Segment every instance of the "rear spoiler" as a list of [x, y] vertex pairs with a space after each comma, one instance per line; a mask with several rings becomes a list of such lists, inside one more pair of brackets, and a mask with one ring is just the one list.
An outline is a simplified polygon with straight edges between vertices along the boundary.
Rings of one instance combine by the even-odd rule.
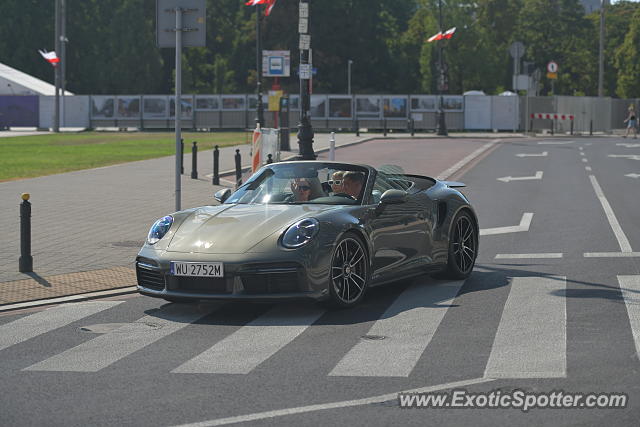
[[442, 183], [451, 188], [462, 188], [467, 186], [465, 184], [461, 182], [451, 181], [441, 181]]

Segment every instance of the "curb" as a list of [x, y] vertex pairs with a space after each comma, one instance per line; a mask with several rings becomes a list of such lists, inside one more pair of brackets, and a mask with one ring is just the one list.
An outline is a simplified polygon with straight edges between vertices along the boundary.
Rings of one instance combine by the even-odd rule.
[[126, 287], [106, 290], [65, 296], [24, 302], [0, 305], [0, 313], [22, 309], [48, 305], [57, 304], [68, 302], [76, 302], [90, 300], [100, 298], [137, 293], [137, 287], [135, 286]]

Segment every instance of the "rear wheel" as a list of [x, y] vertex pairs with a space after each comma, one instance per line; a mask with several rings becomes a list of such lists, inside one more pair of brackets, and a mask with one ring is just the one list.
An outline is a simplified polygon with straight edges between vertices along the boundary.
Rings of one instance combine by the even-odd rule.
[[352, 233], [347, 233], [340, 240], [336, 246], [332, 257], [329, 281], [329, 289], [331, 297], [331, 302], [338, 307], [352, 307], [361, 301], [367, 289], [369, 280], [369, 262], [367, 253], [365, 249], [365, 245], [361, 238]]
[[449, 242], [448, 259], [447, 270], [444, 272], [446, 277], [453, 279], [463, 279], [468, 277], [471, 273], [473, 269], [477, 255], [478, 243], [478, 233], [470, 213], [463, 211], [458, 214], [454, 220], [451, 234]]

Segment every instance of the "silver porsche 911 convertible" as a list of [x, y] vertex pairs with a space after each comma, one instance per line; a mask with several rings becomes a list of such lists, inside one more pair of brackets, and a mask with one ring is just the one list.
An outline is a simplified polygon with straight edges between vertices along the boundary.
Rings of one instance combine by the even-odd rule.
[[376, 169], [370, 166], [320, 161], [295, 161], [271, 164], [262, 168], [233, 193], [228, 189], [217, 192], [214, 198], [222, 204], [183, 210], [159, 219], [152, 225], [145, 243], [135, 260], [139, 293], [175, 302], [185, 302], [206, 299], [248, 299], [265, 300], [303, 297], [329, 301], [337, 306], [348, 307], [360, 302], [369, 287], [421, 274], [438, 272], [451, 278], [461, 279], [471, 274], [478, 252], [478, 222], [473, 209], [464, 195], [454, 188], [464, 184], [441, 181], [424, 176], [405, 174], [399, 167], [387, 166]]

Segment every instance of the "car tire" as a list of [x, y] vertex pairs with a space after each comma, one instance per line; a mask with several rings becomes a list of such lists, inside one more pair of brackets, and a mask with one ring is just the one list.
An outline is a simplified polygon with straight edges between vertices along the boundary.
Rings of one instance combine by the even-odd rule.
[[358, 304], [364, 296], [368, 288], [370, 272], [369, 258], [364, 241], [356, 233], [345, 233], [335, 246], [331, 259], [329, 275], [329, 283], [330, 305], [336, 308], [349, 308]]
[[460, 280], [469, 277], [474, 267], [477, 256], [478, 246], [478, 233], [473, 219], [468, 212], [462, 211], [456, 215], [452, 224], [451, 233], [449, 237], [448, 260], [446, 269], [443, 273], [444, 278]]

